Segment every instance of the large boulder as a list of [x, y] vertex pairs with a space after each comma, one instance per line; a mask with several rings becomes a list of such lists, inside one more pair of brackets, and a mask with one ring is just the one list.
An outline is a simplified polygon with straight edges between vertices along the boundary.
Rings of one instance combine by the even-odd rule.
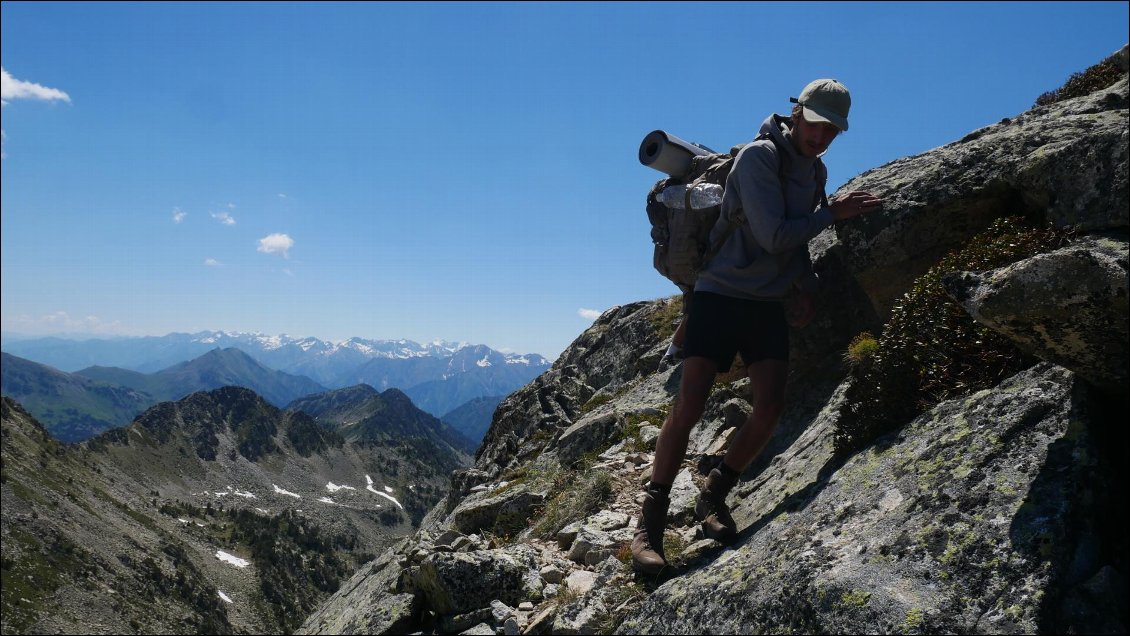
[[1123, 79], [1114, 85], [1086, 96], [1036, 108], [973, 132], [959, 141], [864, 172], [846, 183], [839, 191], [865, 190], [884, 198], [883, 210], [837, 225], [837, 238], [843, 249], [842, 258], [870, 299], [878, 316], [885, 320], [891, 308], [913, 279], [919, 276], [947, 252], [959, 246], [1001, 216], [1027, 213], [1040, 216], [1057, 226], [1094, 231], [1128, 226], [1128, 190], [1127, 81]]
[[949, 276], [943, 281], [948, 292], [978, 321], [1008, 337], [1023, 351], [1069, 368], [1088, 381], [1113, 393], [1124, 393], [1128, 384], [1130, 301], [1128, 290], [1128, 267], [1130, 252], [1126, 238], [1088, 237], [1068, 247], [1036, 256], [1010, 266], [987, 272], [963, 272]]
[[528, 518], [534, 514], [535, 509], [544, 503], [547, 495], [546, 491], [527, 482], [523, 483], [506, 484], [496, 489], [477, 492], [463, 499], [451, 513], [446, 524], [464, 534], [478, 533], [486, 530], [504, 534], [526, 527]]
[[422, 593], [428, 608], [439, 614], [462, 614], [489, 607], [495, 599], [513, 607], [527, 600], [540, 600], [541, 594], [540, 577], [536, 551], [526, 545], [513, 545], [500, 549], [463, 552], [434, 552], [426, 556], [413, 575], [413, 587]]
[[[1105, 584], [1101, 560], [1086, 556], [1085, 521], [1097, 513], [1094, 472], [1097, 453], [1087, 417], [1088, 397], [1070, 372], [1046, 363], [1009, 379], [996, 389], [940, 404], [898, 433], [853, 458], [831, 475], [820, 475], [799, 490], [783, 482], [762, 484], [763, 490], [795, 493], [774, 505], [770, 499], [736, 546], [699, 569], [663, 585], [620, 626], [619, 633], [752, 633], [766, 632], [855, 633], [914, 631], [921, 633], [1033, 633], [1050, 629], [1084, 629], [1088, 624], [1057, 624], [1046, 617], [1057, 614], [1063, 586], [1091, 580], [1105, 597], [1123, 581], [1117, 577]], [[1094, 606], [1080, 615], [1097, 616]]]

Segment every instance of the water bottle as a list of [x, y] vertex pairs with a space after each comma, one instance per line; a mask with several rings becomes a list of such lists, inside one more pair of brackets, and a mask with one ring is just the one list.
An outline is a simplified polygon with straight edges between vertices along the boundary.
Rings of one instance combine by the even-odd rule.
[[[720, 205], [724, 191], [723, 186], [716, 184], [702, 183], [692, 188], [690, 199], [692, 209], [698, 210]], [[658, 201], [671, 208], [684, 210], [685, 206], [686, 185], [670, 185], [660, 192], [656, 197]]]

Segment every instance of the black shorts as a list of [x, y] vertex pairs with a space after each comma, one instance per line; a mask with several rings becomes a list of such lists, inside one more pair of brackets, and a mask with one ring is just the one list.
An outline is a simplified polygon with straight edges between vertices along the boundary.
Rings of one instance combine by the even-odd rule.
[[736, 353], [740, 352], [745, 365], [767, 359], [787, 361], [789, 352], [789, 334], [782, 301], [740, 299], [713, 293], [695, 291], [692, 296], [684, 349], [686, 357], [705, 357], [713, 360], [721, 373], [730, 369]]

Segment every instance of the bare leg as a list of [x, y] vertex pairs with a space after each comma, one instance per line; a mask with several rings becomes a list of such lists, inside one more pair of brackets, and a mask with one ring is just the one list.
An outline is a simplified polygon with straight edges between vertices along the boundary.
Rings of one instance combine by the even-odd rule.
[[672, 410], [662, 428], [656, 446], [656, 453], [651, 479], [652, 483], [671, 485], [685, 456], [690, 433], [702, 414], [717, 372], [717, 364], [711, 360], [703, 357], [693, 357], [685, 360], [681, 380], [679, 394]]
[[[750, 379], [754, 402], [753, 412], [735, 436], [723, 460], [727, 466], [739, 473], [743, 472], [749, 465], [763, 450], [772, 436], [784, 407], [785, 388], [787, 383], [788, 362], [779, 360], [765, 360], [749, 365], [747, 372]], [[657, 466], [658, 464], [658, 444], [657, 446]]]

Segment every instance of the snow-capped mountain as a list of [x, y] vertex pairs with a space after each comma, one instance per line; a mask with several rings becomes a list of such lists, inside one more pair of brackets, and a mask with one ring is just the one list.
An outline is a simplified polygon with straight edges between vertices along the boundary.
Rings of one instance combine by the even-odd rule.
[[220, 331], [206, 331], [193, 334], [175, 333], [159, 337], [141, 337], [83, 341], [52, 338], [4, 341], [3, 351], [71, 373], [92, 366], [118, 367], [144, 373], [155, 372], [200, 356], [213, 349], [238, 349], [269, 369], [305, 376], [330, 389], [368, 384], [382, 391], [395, 387], [405, 392], [423, 409], [439, 417], [474, 398], [493, 395], [505, 395], [525, 384], [550, 367], [550, 362], [538, 354], [504, 354], [483, 345], [438, 341], [422, 344], [408, 340], [374, 340], [355, 337], [335, 342], [311, 337]]

